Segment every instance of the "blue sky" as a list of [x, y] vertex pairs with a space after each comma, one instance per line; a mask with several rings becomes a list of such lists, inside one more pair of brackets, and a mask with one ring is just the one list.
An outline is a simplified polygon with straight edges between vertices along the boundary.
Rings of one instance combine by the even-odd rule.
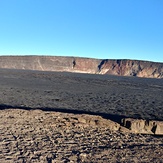
[[0, 0], [0, 55], [44, 55], [75, 56], [96, 58], [117, 59], [133, 59], [163, 62], [163, 0]]

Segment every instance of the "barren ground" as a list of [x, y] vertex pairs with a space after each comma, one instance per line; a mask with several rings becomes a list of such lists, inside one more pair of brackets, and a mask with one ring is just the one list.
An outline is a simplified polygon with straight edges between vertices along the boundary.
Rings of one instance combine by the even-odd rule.
[[120, 77], [105, 75], [95, 75], [68, 73], [13, 70], [0, 69], [0, 73], [0, 154], [0, 162], [90, 162], [162, 162], [163, 158], [163, 137], [158, 137], [150, 135], [133, 134], [123, 128], [119, 131], [116, 130], [116, 122], [120, 123], [121, 118], [126, 117], [159, 120], [163, 120], [163, 79], [147, 79], [131, 77]]

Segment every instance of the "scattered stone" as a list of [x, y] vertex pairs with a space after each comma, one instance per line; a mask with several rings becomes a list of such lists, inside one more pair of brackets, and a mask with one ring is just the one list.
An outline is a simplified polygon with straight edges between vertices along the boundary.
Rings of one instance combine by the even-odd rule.
[[[116, 123], [98, 116], [73, 114], [41, 111], [39, 110], [31, 111], [16, 109], [8, 109], [6, 110], [0, 110], [1, 119], [0, 124], [0, 162], [6, 163], [7, 162], [40, 162], [44, 163], [79, 162], [131, 162], [137, 158], [139, 158], [138, 162], [160, 162], [163, 158], [163, 137], [159, 137], [159, 139], [150, 135], [133, 134], [132, 131]], [[145, 125], [155, 133], [159, 134], [162, 133], [162, 128], [161, 123], [157, 123], [156, 121], [150, 121], [148, 124], [146, 121]], [[137, 124], [132, 125], [131, 121], [127, 120], [123, 122], [125, 124], [130, 122], [130, 129], [136, 129], [143, 128], [144, 123], [141, 120], [141, 123], [133, 122]], [[7, 123], [3, 124], [7, 117], [12, 117], [7, 119]], [[85, 119], [86, 123], [82, 123]]]

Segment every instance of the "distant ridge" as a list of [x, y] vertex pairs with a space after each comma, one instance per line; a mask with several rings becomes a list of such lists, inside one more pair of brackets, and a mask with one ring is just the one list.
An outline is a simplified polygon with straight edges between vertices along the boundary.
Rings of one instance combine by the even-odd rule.
[[118, 59], [95, 59], [89, 58], [73, 57], [51, 56], [0, 56], [0, 68], [15, 69], [35, 70], [48, 71], [57, 71], [76, 72], [81, 73], [102, 74], [109, 74], [123, 76], [132, 76], [150, 78], [163, 78], [163, 63], [146, 61], [136, 60]]

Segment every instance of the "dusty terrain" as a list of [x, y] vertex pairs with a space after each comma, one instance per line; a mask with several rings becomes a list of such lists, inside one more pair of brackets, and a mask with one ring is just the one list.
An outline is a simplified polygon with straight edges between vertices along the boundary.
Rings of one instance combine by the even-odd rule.
[[[156, 137], [149, 135], [138, 135], [122, 131], [116, 131], [116, 124], [112, 124], [112, 121], [102, 119], [98, 116], [84, 115], [76, 115], [68, 113], [51, 112], [36, 110], [31, 111], [15, 109], [9, 109], [7, 110], [0, 110], [0, 117], [1, 118], [0, 125], [0, 162], [38, 162], [59, 162], [57, 163], [66, 162], [99, 162], [103, 163], [114, 162], [162, 162], [163, 158], [163, 137]], [[99, 120], [100, 124], [96, 124], [94, 120]]]
[[135, 134], [126, 128], [120, 126], [122, 118], [136, 118], [148, 120], [156, 120], [163, 121], [163, 79], [151, 79], [131, 77], [121, 77], [106, 75], [97, 75], [70, 73], [18, 70], [0, 69], [0, 150], [0, 162], [91, 162], [162, 162], [163, 158], [163, 136]]

